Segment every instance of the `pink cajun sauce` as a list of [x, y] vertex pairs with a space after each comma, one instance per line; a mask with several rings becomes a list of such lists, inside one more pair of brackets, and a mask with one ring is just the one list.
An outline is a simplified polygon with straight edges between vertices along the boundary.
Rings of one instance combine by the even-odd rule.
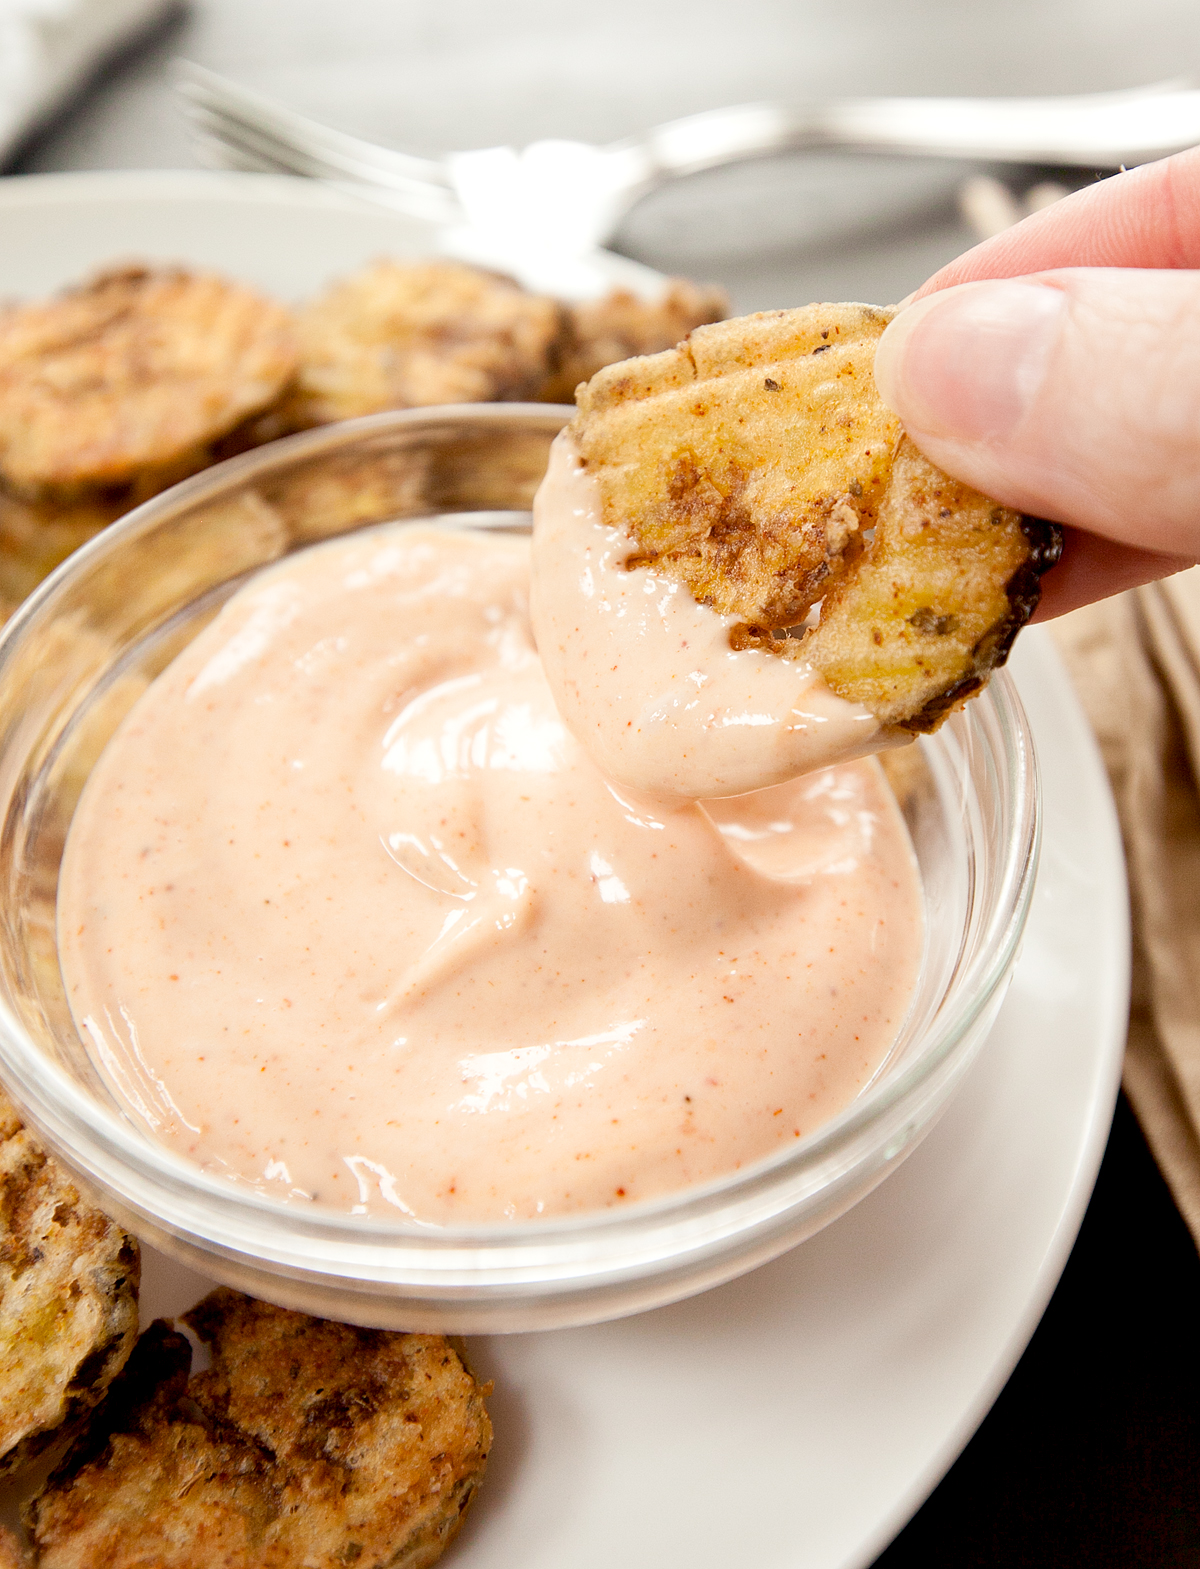
[[874, 761], [844, 764], [733, 802], [654, 804], [607, 783], [559, 718], [529, 630], [529, 542], [414, 525], [384, 527], [308, 551], [265, 572], [240, 591], [141, 699], [94, 769], [71, 827], [58, 889], [61, 959], [75, 1019], [112, 1083], [161, 1140], [211, 1170], [285, 1198], [442, 1223], [548, 1216], [625, 1204], [718, 1177], [792, 1143], [843, 1107], [871, 1077], [896, 1034], [914, 984], [923, 935], [916, 872], [902, 821]]
[[808, 664], [754, 649], [731, 650], [728, 634], [735, 621], [695, 602], [685, 587], [646, 568], [624, 568], [634, 545], [624, 529], [603, 524], [596, 484], [582, 467], [568, 431], [553, 443], [549, 468], [535, 499], [532, 610], [538, 649], [560, 713], [608, 779], [662, 798], [690, 800], [737, 795], [781, 782], [812, 770], [911, 742], [912, 736], [883, 728], [870, 710], [836, 696]]

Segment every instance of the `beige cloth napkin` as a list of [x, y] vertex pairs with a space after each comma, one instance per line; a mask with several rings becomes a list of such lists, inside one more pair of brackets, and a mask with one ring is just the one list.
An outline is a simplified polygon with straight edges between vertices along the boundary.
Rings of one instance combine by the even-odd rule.
[[1134, 935], [1132, 1005], [1123, 1083], [1146, 1136], [1194, 1238], [1200, 1246], [1200, 567], [1074, 613], [1050, 624], [1098, 738], [1110, 776], [1121, 821], [1129, 873]]

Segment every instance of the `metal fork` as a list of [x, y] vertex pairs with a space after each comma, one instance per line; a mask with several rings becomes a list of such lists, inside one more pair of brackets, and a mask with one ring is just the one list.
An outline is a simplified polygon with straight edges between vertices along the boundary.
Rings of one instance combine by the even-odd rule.
[[447, 230], [451, 251], [490, 263], [516, 261], [519, 270], [540, 253], [560, 275], [569, 260], [593, 253], [611, 237], [624, 214], [647, 192], [671, 179], [747, 159], [790, 150], [838, 148], [997, 162], [1102, 168], [1134, 165], [1200, 143], [1200, 92], [1181, 81], [1111, 93], [1027, 99], [910, 98], [822, 100], [794, 105], [752, 104], [707, 111], [660, 125], [642, 135], [599, 146], [568, 140], [538, 140], [522, 150], [499, 147], [426, 158], [386, 148], [313, 121], [186, 60], [176, 66], [176, 85], [203, 156], [218, 167], [297, 174], [332, 183]]

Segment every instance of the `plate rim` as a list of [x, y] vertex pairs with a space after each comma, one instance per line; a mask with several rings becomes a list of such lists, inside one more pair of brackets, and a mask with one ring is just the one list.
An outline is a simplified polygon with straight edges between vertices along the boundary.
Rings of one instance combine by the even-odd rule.
[[203, 169], [112, 169], [0, 175], [0, 210], [30, 206], [51, 206], [91, 201], [140, 200], [146, 201], [227, 200], [252, 206], [265, 199], [275, 204], [369, 212], [388, 216], [400, 224], [434, 233], [440, 226], [367, 200], [337, 187], [294, 175]]
[[[1112, 962], [1105, 966], [1109, 992], [1104, 1031], [1093, 1055], [1094, 1076], [1072, 1176], [1027, 1298], [987, 1376], [937, 1450], [863, 1544], [862, 1550], [844, 1561], [843, 1569], [867, 1569], [923, 1507], [970, 1443], [1020, 1362], [1055, 1292], [1075, 1244], [1094, 1189], [1108, 1141], [1120, 1091], [1128, 1024], [1132, 963], [1132, 921], [1124, 848], [1115, 801], [1097, 742], [1072, 685], [1064, 661], [1044, 624], [1027, 630], [1013, 661], [1024, 668], [1012, 671], [1019, 693], [1029, 709], [1028, 690], [1036, 680], [1052, 686], [1054, 705], [1069, 723], [1055, 733], [1049, 747], [1035, 720], [1031, 722], [1044, 789], [1045, 753], [1071, 755], [1093, 805], [1104, 817], [1104, 844], [1096, 846], [1096, 859], [1104, 862], [1113, 908], [1104, 912], [1117, 917], [1116, 929], [1109, 932]], [[1047, 876], [1044, 841], [1039, 883]]]
[[[985, 1377], [925, 1463], [914, 1474], [893, 1505], [870, 1524], [852, 1553], [842, 1559], [842, 1569], [866, 1569], [928, 1498], [967, 1445], [1019, 1361], [1053, 1293], [1073, 1247], [1098, 1174], [1117, 1097], [1126, 1034], [1129, 987], [1129, 907], [1123, 852], [1115, 808], [1099, 752], [1059, 655], [1044, 628], [1034, 628], [1020, 641], [1012, 660], [1018, 688], [1029, 710], [1042, 705], [1031, 700], [1034, 683], [1045, 688], [1057, 722], [1051, 730], [1031, 715], [1043, 776], [1051, 759], [1069, 759], [1079, 788], [1103, 827], [1103, 842], [1091, 846], [1097, 867], [1102, 863], [1107, 896], [1102, 906], [1105, 919], [1116, 922], [1107, 932], [1105, 1023], [1091, 1047], [1091, 1069], [1070, 1179], [1056, 1206], [1058, 1219], [1044, 1242], [1033, 1283]], [[435, 226], [298, 177], [208, 170], [131, 170], [59, 172], [0, 176], [0, 215], [35, 209], [80, 209], [123, 202], [262, 205], [300, 210], [370, 212], [394, 220], [400, 232], [436, 234]], [[1045, 850], [1052, 841], [1048, 833], [1039, 883], [1046, 877]]]

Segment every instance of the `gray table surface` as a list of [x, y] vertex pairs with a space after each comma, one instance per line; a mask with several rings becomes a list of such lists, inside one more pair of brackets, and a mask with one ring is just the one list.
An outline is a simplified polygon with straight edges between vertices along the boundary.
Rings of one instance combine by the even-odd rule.
[[[194, 166], [195, 160], [171, 94], [170, 58], [185, 55], [333, 124], [395, 145], [424, 151], [525, 142], [545, 135], [612, 140], [663, 119], [732, 102], [842, 94], [1027, 94], [1110, 89], [1200, 71], [1200, 8], [1191, 0], [989, 0], [737, 0], [610, 0], [602, 7], [532, 0], [192, 0], [151, 38], [112, 64], [66, 114], [22, 150], [16, 171]], [[743, 311], [821, 298], [895, 301], [971, 242], [952, 200], [962, 171], [946, 163], [823, 155], [775, 160], [693, 178], [646, 200], [625, 223], [619, 247], [660, 268], [724, 282]]]

